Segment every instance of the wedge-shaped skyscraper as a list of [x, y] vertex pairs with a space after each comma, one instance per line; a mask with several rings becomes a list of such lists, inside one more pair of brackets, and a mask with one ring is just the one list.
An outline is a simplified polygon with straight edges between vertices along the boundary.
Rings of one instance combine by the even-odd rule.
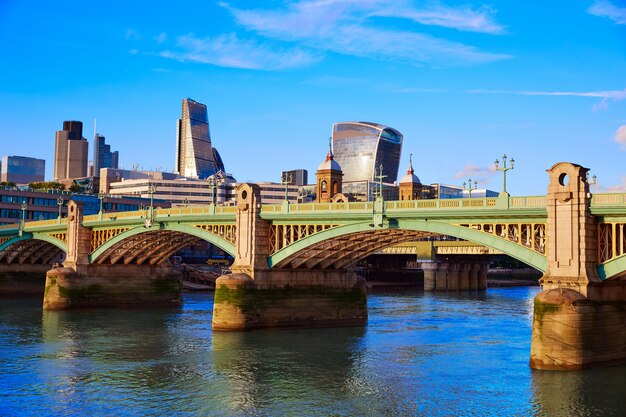
[[212, 147], [207, 114], [207, 106], [188, 98], [182, 100], [182, 118], [178, 120], [177, 129], [176, 170], [180, 175], [191, 178], [197, 178], [204, 179], [220, 170], [224, 170], [223, 164], [219, 155], [216, 150]]

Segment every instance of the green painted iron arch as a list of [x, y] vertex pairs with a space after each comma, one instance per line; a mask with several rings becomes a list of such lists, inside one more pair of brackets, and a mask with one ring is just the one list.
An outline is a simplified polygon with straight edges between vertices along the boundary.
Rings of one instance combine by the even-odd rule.
[[[390, 224], [386, 224], [386, 228], [391, 229], [410, 230], [435, 233], [455, 237], [496, 249], [542, 272], [547, 270], [547, 261], [546, 257], [525, 247], [493, 235], [465, 227], [435, 221], [421, 220], [394, 220]], [[369, 222], [361, 222], [332, 228], [300, 240], [282, 249], [268, 258], [268, 265], [271, 267], [295, 256], [302, 251], [315, 244], [341, 236], [373, 230]]]
[[53, 245], [65, 252], [67, 252], [67, 247], [66, 243], [61, 241], [46, 234], [41, 234], [37, 233], [33, 234], [29, 233], [23, 233], [22, 236], [19, 236], [7, 241], [0, 245], [0, 251], [1, 251], [13, 244], [26, 240], [30, 240], [31, 239], [44, 241]]
[[605, 262], [601, 264], [597, 265], [597, 269], [599, 277], [603, 280], [606, 280], [619, 275], [623, 274], [626, 270], [626, 254], [625, 254]]
[[235, 256], [235, 245], [223, 238], [197, 227], [175, 223], [165, 223], [163, 227], [156, 227], [148, 229], [143, 226], [134, 227], [114, 237], [96, 249], [90, 256], [90, 263], [94, 263], [98, 258], [110, 248], [128, 238], [139, 234], [157, 230], [168, 231], [176, 231], [200, 238], [220, 248], [232, 256]]

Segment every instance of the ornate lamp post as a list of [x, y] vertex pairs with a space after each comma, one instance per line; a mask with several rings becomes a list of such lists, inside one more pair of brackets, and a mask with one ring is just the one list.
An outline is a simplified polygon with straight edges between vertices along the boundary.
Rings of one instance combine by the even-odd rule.
[[102, 220], [103, 214], [103, 200], [105, 196], [105, 194], [101, 192], [101, 193], [98, 194], [99, 203], [99, 219]]
[[153, 203], [154, 195], [157, 189], [157, 185], [149, 184], [148, 191], [150, 195], [150, 220], [153, 221], [154, 219], [154, 205]]
[[62, 209], [64, 203], [64, 199], [62, 197], [58, 197], [57, 201], [58, 209], [58, 222], [60, 225], [61, 221]]
[[189, 200], [186, 196], [182, 203], [184, 207], [188, 207], [190, 202], [189, 201]]
[[209, 187], [211, 190], [212, 203], [215, 207], [216, 203], [216, 196], [217, 184], [215, 179], [213, 178], [215, 177], [209, 177], [208, 181], [209, 185]]
[[506, 188], [506, 172], [510, 170], [514, 169], [514, 162], [515, 162], [513, 158], [510, 159], [510, 167], [507, 167], [507, 157], [505, 153], [502, 157], [503, 162], [503, 166], [501, 168], [499, 165], [499, 160], [497, 159], [494, 161], [496, 170], [504, 172], [503, 173], [503, 193], [507, 193]]
[[21, 230], [22, 231], [23, 231], [25, 224], [25, 218], [27, 206], [27, 204], [25, 200], [23, 200], [21, 204], [22, 215]]
[[472, 182], [471, 178], [468, 178], [468, 181], [463, 183], [463, 189], [464, 191], [468, 191], [469, 195], [469, 198], [471, 198], [471, 192], [477, 189], [477, 181], [474, 181], [473, 186], [472, 187]]
[[288, 201], [288, 186], [289, 186], [292, 179], [291, 176], [286, 173], [281, 182], [284, 186], [285, 184], [285, 200]]
[[383, 179], [387, 177], [386, 175], [383, 175], [383, 166], [382, 163], [379, 167], [379, 175], [374, 178], [377, 178], [379, 181], [379, 188], [378, 195], [382, 200], [383, 196]]

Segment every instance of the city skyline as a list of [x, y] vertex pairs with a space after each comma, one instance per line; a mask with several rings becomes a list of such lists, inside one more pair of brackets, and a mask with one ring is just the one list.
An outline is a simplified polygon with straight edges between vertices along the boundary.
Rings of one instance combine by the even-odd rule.
[[[318, 0], [269, 3], [261, 7], [251, 1], [191, 2], [185, 7], [196, 12], [176, 17], [165, 7], [139, 2], [127, 6], [129, 13], [117, 13], [120, 2], [94, 12], [92, 6], [74, 2], [32, 9], [11, 0], [0, 5], [0, 30], [4, 54], [20, 65], [6, 65], [1, 70], [0, 153], [46, 159], [46, 179], [53, 179], [54, 133], [63, 120], [98, 120], [98, 129], [121, 155], [120, 166], [175, 169], [175, 121], [179, 117], [181, 97], [192, 97], [207, 104], [213, 139], [229, 171], [241, 181], [279, 181], [282, 170], [303, 168], [312, 173], [324, 156], [334, 122], [366, 120], [393, 127], [405, 134], [400, 169], [406, 166], [412, 152], [415, 172], [425, 184], [436, 182], [459, 185], [469, 177], [478, 180], [479, 187], [500, 190], [501, 174], [493, 169], [493, 161], [504, 153], [516, 158], [516, 169], [507, 175], [507, 190], [514, 195], [544, 194], [548, 180], [544, 170], [563, 160], [585, 165], [598, 177], [599, 190], [624, 190], [626, 171], [621, 169], [626, 147], [626, 91], [622, 74], [626, 72], [626, 6], [620, 1], [527, 2], [515, 5], [502, 1], [439, 2]], [[74, 24], [64, 28], [54, 23], [66, 16], [71, 9]], [[71, 50], [74, 64], [65, 62]], [[94, 23], [107, 20], [106, 27]]]

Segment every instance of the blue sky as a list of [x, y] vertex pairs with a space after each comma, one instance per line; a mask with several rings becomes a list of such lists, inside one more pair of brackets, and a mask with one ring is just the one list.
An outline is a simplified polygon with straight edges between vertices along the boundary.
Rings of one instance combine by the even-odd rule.
[[597, 191], [626, 191], [626, 17], [625, 0], [511, 1], [326, 0], [206, 1], [181, 0], [166, 4], [152, 1], [106, 2], [62, 1], [37, 3], [0, 0], [0, 155], [23, 155], [46, 159], [47, 177], [52, 177], [55, 131], [61, 129], [63, 120], [83, 120], [92, 153], [93, 121], [97, 117], [98, 130], [119, 153], [123, 166], [173, 170], [175, 147], [175, 121], [181, 114], [181, 99], [188, 96], [207, 105], [213, 142], [221, 154], [227, 168], [239, 181], [278, 181], [282, 169], [307, 168], [312, 179], [317, 166], [324, 158], [333, 122], [363, 120], [389, 125], [405, 134], [400, 172], [405, 170], [412, 152], [416, 174], [426, 183], [460, 184], [470, 176], [482, 187], [501, 190], [501, 174], [493, 171], [493, 161], [504, 153], [515, 158], [516, 168], [507, 175], [508, 191], [514, 195], [545, 194], [547, 185], [546, 169], [563, 160], [586, 165], [598, 178]]

